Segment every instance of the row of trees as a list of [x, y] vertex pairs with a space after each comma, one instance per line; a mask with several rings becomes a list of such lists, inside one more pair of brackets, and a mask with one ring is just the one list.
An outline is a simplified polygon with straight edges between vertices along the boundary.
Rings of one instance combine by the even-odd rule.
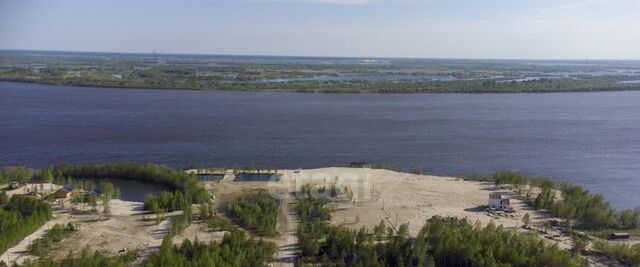
[[22, 166], [7, 166], [0, 169], [0, 184], [4, 184], [11, 181], [16, 181], [24, 183], [33, 179], [37, 172], [37, 170], [32, 169]]
[[28, 235], [32, 233], [49, 220], [52, 216], [52, 211], [48, 204], [40, 200], [28, 196], [14, 195], [3, 208], [0, 208], [0, 255], [8, 249], [16, 244]]
[[188, 196], [187, 196], [181, 191], [165, 191], [161, 192], [157, 197], [152, 194], [147, 194], [144, 201], [144, 205], [145, 209], [158, 213], [162, 211], [169, 212], [173, 211], [182, 210], [186, 207], [191, 205], [191, 202]]
[[[90, 163], [88, 164], [62, 164], [40, 170], [19, 166], [11, 166], [0, 169], [0, 183], [15, 181], [25, 182], [36, 179], [42, 182], [53, 182], [57, 184], [71, 184], [75, 187], [87, 190], [93, 189], [96, 185], [91, 179], [111, 179], [140, 180], [163, 184], [171, 187], [174, 191], [166, 191], [158, 197], [148, 197], [145, 202], [145, 208], [149, 210], [160, 210], [169, 211], [180, 210], [192, 203], [205, 203], [209, 198], [207, 191], [199, 185], [197, 176], [172, 169], [168, 167], [154, 164], [122, 163], [114, 163], [98, 164]], [[111, 197], [118, 197], [118, 192], [114, 192]]]
[[28, 250], [32, 255], [41, 256], [39, 257], [45, 256], [55, 243], [62, 241], [66, 237], [70, 234], [78, 230], [78, 226], [73, 223], [68, 223], [66, 226], [62, 224], [56, 224], [49, 230], [40, 238], [35, 240], [29, 245]]
[[235, 230], [224, 235], [223, 239], [220, 243], [216, 242], [205, 243], [197, 241], [191, 242], [186, 238], [180, 246], [172, 246], [171, 235], [168, 235], [163, 241], [160, 251], [150, 255], [143, 265], [151, 267], [162, 266], [181, 266], [185, 267], [196, 266], [227, 266], [231, 267], [260, 266], [267, 266], [272, 260], [277, 250], [276, 245], [272, 242], [249, 238], [243, 231]]
[[276, 233], [275, 225], [276, 225], [278, 210], [278, 200], [268, 192], [265, 190], [257, 190], [255, 191], [247, 192], [243, 193], [229, 202], [228, 206], [228, 210], [232, 217], [237, 219], [240, 224], [244, 227], [252, 230], [260, 234], [267, 235], [272, 235]]
[[483, 227], [478, 223], [472, 224], [465, 219], [433, 217], [429, 219], [416, 237], [410, 237], [408, 223], [396, 227], [387, 227], [383, 221], [371, 232], [365, 228], [354, 230], [342, 225], [334, 226], [329, 224], [329, 213], [325, 205], [328, 200], [324, 197], [315, 197], [309, 191], [310, 187], [303, 187], [300, 202], [301, 223], [298, 230], [298, 235], [303, 261], [326, 266], [569, 266], [586, 266], [581, 258], [571, 256], [569, 252], [559, 249], [556, 245], [550, 246], [543, 240], [532, 234], [522, 234], [504, 230], [492, 224]]
[[68, 177], [95, 179], [113, 179], [140, 180], [164, 184], [174, 189], [172, 192], [166, 191], [158, 197], [148, 197], [145, 201], [145, 208], [148, 210], [160, 209], [166, 211], [180, 210], [192, 203], [203, 203], [209, 200], [209, 196], [206, 190], [200, 186], [195, 175], [177, 171], [168, 167], [154, 164], [122, 163], [108, 163], [104, 164], [79, 164], [75, 165], [63, 164], [51, 168], [53, 173]]
[[[536, 209], [546, 209], [554, 215], [564, 219], [568, 221], [573, 220], [577, 220], [580, 226], [586, 229], [597, 229], [614, 228], [623, 229], [640, 228], [640, 207], [633, 210], [618, 211], [611, 207], [609, 203], [605, 201], [604, 196], [591, 194], [589, 191], [579, 186], [573, 185], [567, 182], [559, 183], [547, 178], [541, 177], [531, 177], [520, 173], [508, 171], [499, 171], [493, 177], [495, 181], [496, 185], [507, 184], [513, 185], [516, 190], [521, 194], [526, 189], [526, 195], [530, 205]], [[538, 191], [534, 198], [533, 189]]]
[[[129, 263], [132, 262], [136, 255], [135, 252], [130, 252], [117, 256], [108, 256], [98, 251], [92, 252], [87, 247], [78, 255], [68, 254], [63, 260], [56, 261], [51, 258], [42, 258], [35, 260], [28, 259], [20, 265], [14, 265], [14, 267], [108, 267], [122, 267], [129, 266]], [[0, 267], [8, 267], [5, 263], [0, 261]]]

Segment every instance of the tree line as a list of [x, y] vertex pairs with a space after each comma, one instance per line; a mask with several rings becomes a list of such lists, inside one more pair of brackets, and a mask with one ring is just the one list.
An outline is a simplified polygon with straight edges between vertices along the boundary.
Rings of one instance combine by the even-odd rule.
[[[519, 193], [525, 193], [528, 201], [531, 206], [536, 209], [544, 209], [556, 216], [568, 221], [577, 220], [579, 226], [585, 229], [633, 229], [640, 228], [640, 207], [634, 210], [630, 209], [619, 211], [610, 206], [601, 195], [594, 195], [587, 190], [579, 186], [566, 182], [559, 183], [548, 178], [528, 176], [517, 172], [507, 171], [498, 171], [493, 178], [496, 185], [508, 184], [513, 185], [515, 190]], [[537, 194], [534, 194], [533, 189], [537, 189]]]
[[25, 183], [33, 179], [37, 172], [37, 170], [25, 167], [26, 166], [4, 166], [0, 171], [0, 184], [4, 184], [12, 181], [16, 181], [21, 183]]
[[13, 195], [0, 209], [0, 255], [8, 249], [16, 244], [39, 228], [52, 217], [52, 211], [49, 205], [42, 201], [32, 197], [19, 195]]
[[311, 187], [303, 187], [299, 202], [301, 222], [297, 231], [302, 255], [301, 264], [309, 263], [313, 265], [332, 266], [568, 266], [587, 266], [579, 256], [574, 257], [568, 252], [562, 250], [555, 245], [551, 246], [533, 234], [513, 233], [491, 223], [484, 227], [478, 223], [472, 224], [465, 219], [434, 217], [428, 220], [416, 237], [410, 237], [408, 223], [395, 227], [388, 227], [383, 220], [372, 232], [365, 228], [354, 230], [342, 225], [336, 226], [329, 224], [330, 214], [326, 206], [329, 200], [325, 196], [317, 197], [310, 193]]
[[148, 211], [157, 208], [167, 211], [182, 210], [187, 204], [196, 203], [203, 203], [209, 200], [209, 195], [206, 190], [199, 185], [197, 177], [165, 166], [153, 164], [125, 163], [114, 163], [100, 164], [91, 163], [83, 164], [62, 164], [42, 169], [33, 169], [22, 166], [10, 166], [0, 169], [0, 182], [17, 181], [24, 183], [36, 179], [42, 182], [54, 182], [58, 184], [71, 184], [86, 189], [94, 183], [90, 181], [83, 181], [77, 179], [110, 179], [139, 180], [163, 184], [171, 187], [174, 191], [166, 191], [159, 197], [149, 197], [145, 202], [145, 207]]
[[207, 243], [185, 239], [180, 246], [172, 246], [171, 238], [168, 235], [163, 241], [160, 251], [153, 253], [149, 257], [143, 264], [143, 266], [153, 267], [160, 266], [182, 266], [187, 267], [194, 266], [227, 266], [231, 267], [260, 266], [267, 266], [272, 260], [277, 250], [276, 246], [273, 242], [260, 240], [255, 240], [249, 237], [243, 232], [238, 230], [233, 231], [225, 234], [221, 242], [213, 242]]
[[[129, 263], [135, 259], [136, 253], [132, 251], [116, 256], [109, 256], [99, 251], [90, 251], [88, 247], [85, 247], [79, 255], [76, 255], [69, 253], [64, 259], [56, 261], [49, 257], [35, 260], [27, 259], [21, 265], [14, 264], [13, 267], [108, 267], [122, 267], [129, 266]], [[4, 262], [0, 261], [0, 267], [8, 267]]]
[[255, 190], [257, 191], [245, 192], [230, 201], [227, 208], [232, 218], [234, 218], [244, 227], [264, 235], [271, 235], [276, 234], [276, 224], [278, 212], [278, 200], [268, 192], [265, 190]]
[[196, 203], [203, 203], [209, 200], [208, 192], [200, 186], [196, 177], [192, 174], [188, 174], [165, 166], [153, 164], [125, 163], [117, 163], [95, 164], [91, 163], [89, 164], [75, 164], [77, 165], [63, 164], [51, 168], [54, 176], [58, 175], [69, 177], [92, 179], [111, 179], [140, 180], [163, 184], [171, 187], [174, 191], [164, 191], [157, 197], [150, 197], [145, 200], [145, 209], [152, 210], [156, 208], [166, 211], [182, 210], [187, 204]]

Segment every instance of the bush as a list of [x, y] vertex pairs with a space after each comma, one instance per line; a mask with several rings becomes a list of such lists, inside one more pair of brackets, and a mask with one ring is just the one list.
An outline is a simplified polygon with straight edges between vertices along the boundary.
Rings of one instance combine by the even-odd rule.
[[236, 266], [240, 267], [251, 266], [266, 266], [272, 261], [277, 249], [275, 243], [259, 240], [249, 239], [243, 231], [235, 230], [224, 235], [222, 242], [203, 243], [198, 241], [192, 242], [187, 239], [184, 240], [180, 247], [171, 246], [172, 241], [170, 236], [165, 237], [160, 250], [150, 255], [143, 265], [151, 267], [160, 266]]
[[67, 236], [71, 233], [77, 231], [77, 226], [72, 223], [68, 223], [66, 226], [61, 224], [56, 224], [42, 237], [38, 239], [33, 241], [28, 248], [29, 253], [38, 256], [43, 256], [53, 247], [54, 243], [60, 242]]
[[228, 209], [231, 215], [238, 220], [241, 225], [263, 235], [272, 235], [276, 233], [275, 227], [276, 225], [278, 210], [278, 201], [270, 194], [265, 189], [251, 192], [244, 193], [231, 201], [228, 205]]
[[92, 253], [88, 248], [84, 248], [80, 255], [77, 256], [70, 254], [62, 260], [56, 261], [50, 258], [46, 258], [37, 260], [32, 260], [28, 259], [22, 264], [13, 266], [24, 267], [107, 267], [105, 266], [114, 267], [125, 267], [136, 257], [135, 252], [129, 252], [119, 256], [108, 256], [98, 251]]
[[606, 256], [612, 259], [617, 260], [622, 263], [631, 266], [636, 267], [640, 266], [640, 245], [631, 246], [623, 243], [615, 244], [612, 245], [608, 243], [604, 242], [594, 242], [594, 249], [600, 252]]

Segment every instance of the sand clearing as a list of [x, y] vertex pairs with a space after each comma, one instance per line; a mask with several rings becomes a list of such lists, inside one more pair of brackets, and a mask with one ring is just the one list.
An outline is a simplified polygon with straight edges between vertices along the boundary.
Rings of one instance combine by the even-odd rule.
[[291, 171], [286, 171], [279, 183], [290, 187], [299, 187], [306, 183], [346, 186], [354, 192], [353, 201], [335, 205], [332, 215], [332, 224], [343, 224], [355, 228], [366, 227], [371, 229], [383, 219], [387, 225], [409, 223], [411, 233], [416, 234], [426, 221], [433, 216], [453, 216], [486, 223], [491, 221], [509, 228], [522, 226], [522, 216], [529, 212], [534, 224], [547, 217], [544, 213], [533, 211], [525, 206], [520, 198], [513, 196], [511, 202], [516, 212], [502, 215], [492, 215], [478, 208], [483, 205], [487, 205], [489, 194], [493, 192], [508, 192], [508, 190], [501, 190], [491, 183], [461, 180], [457, 178], [420, 175], [383, 170], [363, 168], [322, 168], [318, 169], [303, 170], [298, 173]]
[[[529, 231], [521, 228], [523, 215], [529, 212], [532, 225], [538, 226], [551, 217], [546, 213], [529, 209], [524, 203], [522, 196], [518, 196], [505, 189], [498, 188], [493, 183], [461, 180], [457, 178], [410, 174], [378, 169], [358, 168], [321, 168], [305, 170], [280, 170], [281, 177], [278, 181], [258, 182], [236, 182], [231, 179], [215, 182], [203, 182], [204, 186], [215, 195], [214, 209], [221, 217], [229, 200], [243, 191], [265, 188], [281, 199], [277, 228], [280, 235], [264, 238], [276, 242], [279, 251], [273, 266], [292, 266], [297, 254], [297, 243], [296, 232], [298, 224], [295, 193], [305, 184], [330, 185], [334, 184], [352, 191], [352, 200], [343, 199], [332, 204], [332, 223], [354, 228], [366, 227], [372, 229], [382, 220], [388, 226], [396, 227], [404, 223], [409, 223], [410, 233], [414, 236], [431, 216], [450, 216], [468, 219], [473, 222], [478, 221], [484, 224], [491, 222], [520, 231]], [[77, 253], [86, 246], [93, 250], [99, 250], [115, 254], [124, 249], [142, 249], [142, 255], [133, 263], [138, 264], [151, 253], [157, 250], [171, 226], [168, 218], [158, 225], [155, 224], [155, 215], [144, 213], [142, 203], [117, 200], [111, 200], [111, 216], [105, 216], [88, 211], [89, 207], [83, 205], [74, 207], [75, 211], [56, 209], [56, 219], [10, 250], [7, 255], [18, 262], [31, 257], [25, 253], [26, 246], [56, 222], [76, 222], [80, 224], [80, 230], [58, 244], [52, 253], [55, 258], [65, 257], [69, 251]], [[213, 231], [205, 223], [196, 221], [173, 239], [174, 244], [180, 244], [184, 239], [206, 241], [220, 241], [224, 231]], [[491, 192], [504, 192], [510, 195], [513, 213], [491, 214], [480, 207], [488, 205], [488, 197]], [[554, 240], [544, 239], [558, 244], [565, 249], [571, 247], [570, 239], [563, 237]]]

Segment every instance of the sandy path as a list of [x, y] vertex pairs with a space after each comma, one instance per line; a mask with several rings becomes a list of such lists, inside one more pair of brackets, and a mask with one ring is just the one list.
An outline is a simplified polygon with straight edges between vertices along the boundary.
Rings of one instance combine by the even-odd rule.
[[171, 221], [167, 216], [167, 219], [163, 220], [157, 227], [156, 229], [151, 231], [147, 245], [138, 256], [132, 263], [131, 266], [141, 266], [142, 262], [150, 255], [155, 252], [159, 251], [161, 245], [165, 236], [171, 229]]
[[30, 244], [35, 240], [40, 238], [50, 229], [56, 224], [65, 224], [69, 222], [64, 216], [59, 216], [62, 214], [56, 214], [57, 218], [50, 220], [33, 233], [22, 240], [16, 245], [9, 249], [3, 254], [0, 257], [0, 261], [4, 261], [7, 265], [11, 266], [15, 263], [17, 264], [21, 264], [27, 259], [33, 259], [38, 258], [28, 253], [27, 249]]
[[282, 198], [280, 204], [278, 216], [277, 229], [280, 234], [280, 239], [276, 242], [278, 246], [278, 251], [276, 259], [272, 264], [272, 266], [294, 266], [296, 260], [298, 256], [298, 250], [297, 229], [298, 225], [297, 210], [297, 202], [293, 192], [285, 191], [280, 194]]

